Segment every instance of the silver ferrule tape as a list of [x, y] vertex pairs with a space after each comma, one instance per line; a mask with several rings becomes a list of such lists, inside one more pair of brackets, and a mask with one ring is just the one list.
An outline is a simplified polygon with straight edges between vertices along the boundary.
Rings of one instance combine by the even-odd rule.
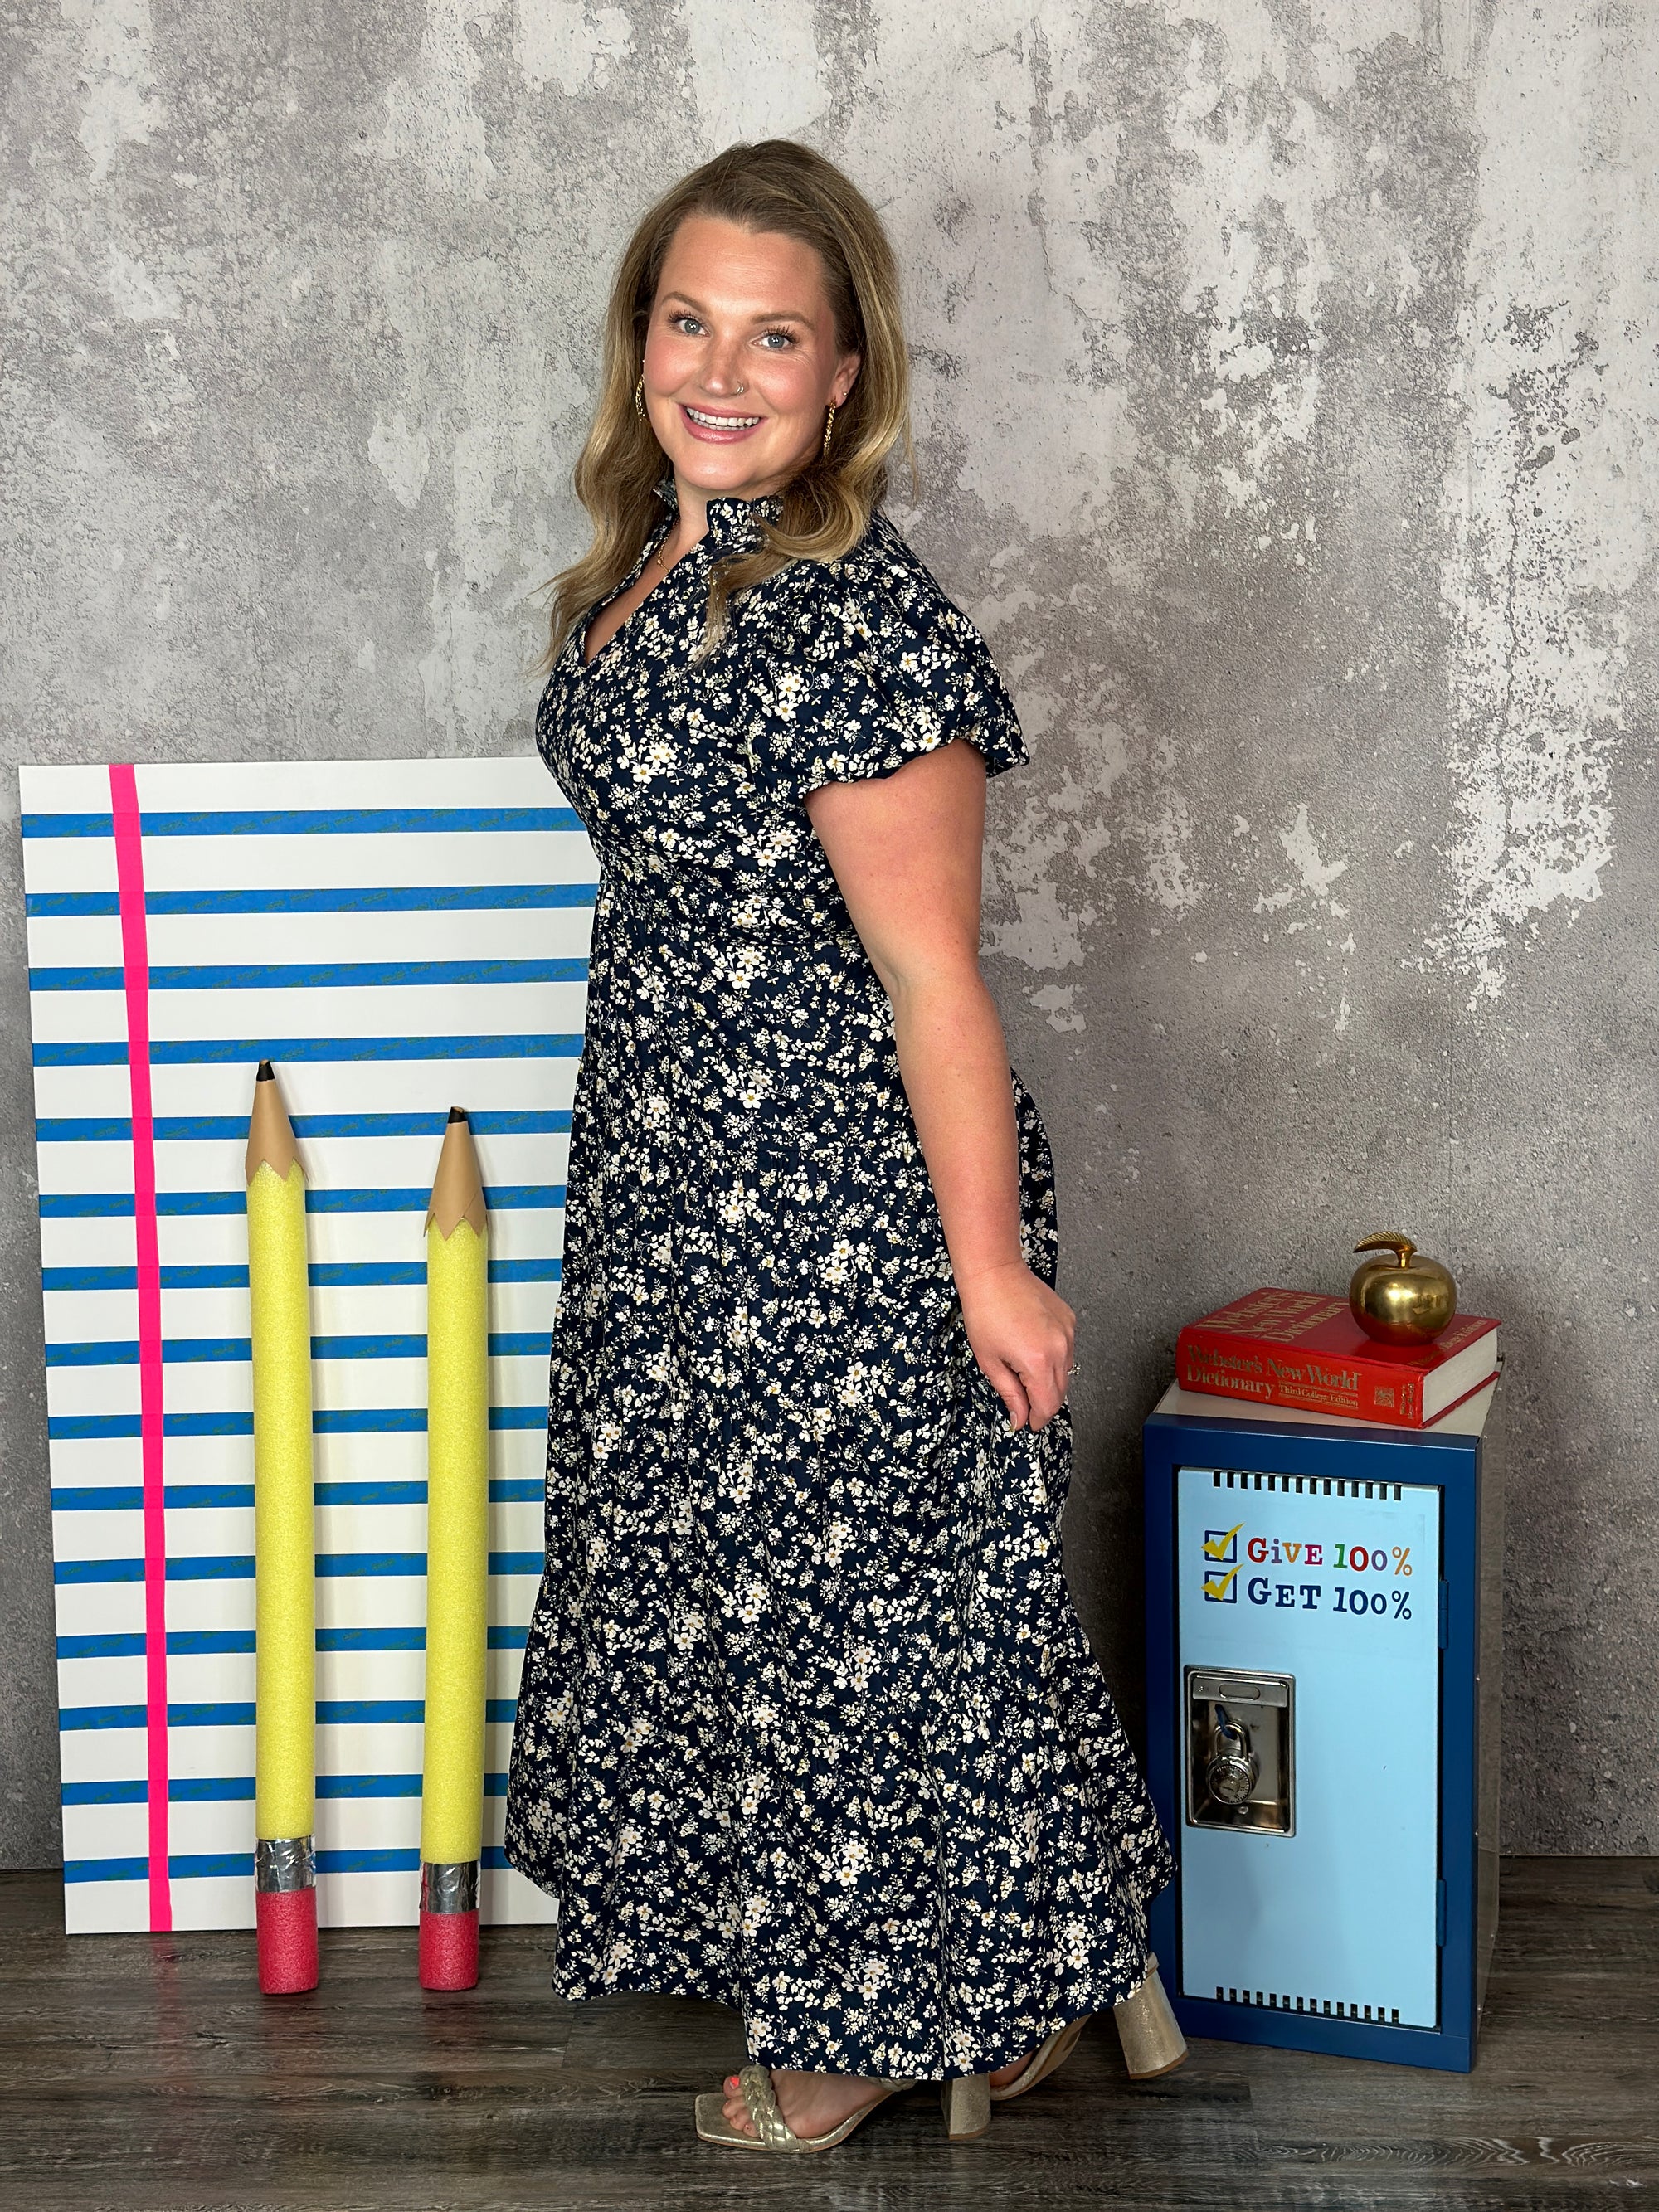
[[473, 1912], [478, 1907], [479, 1863], [477, 1860], [465, 1863], [422, 1863], [420, 1905], [422, 1912], [443, 1915]]
[[256, 1893], [264, 1894], [290, 1893], [315, 1887], [315, 1863], [313, 1836], [257, 1840], [254, 1866]]

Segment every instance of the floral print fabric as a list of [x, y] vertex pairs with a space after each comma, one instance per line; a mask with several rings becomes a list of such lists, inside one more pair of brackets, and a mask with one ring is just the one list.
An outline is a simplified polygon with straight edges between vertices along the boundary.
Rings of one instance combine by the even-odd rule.
[[[842, 562], [796, 564], [744, 595], [714, 652], [697, 663], [711, 558], [751, 542], [757, 508], [713, 502], [708, 532], [588, 665], [580, 624], [555, 666], [538, 715], [538, 743], [600, 859], [585, 1045], [573, 1115], [563, 1278], [551, 1358], [545, 1570], [525, 1655], [507, 1806], [507, 1857], [560, 1901], [555, 1984], [566, 1997], [642, 1990], [714, 1998], [738, 2010], [756, 2061], [786, 2067], [929, 2078], [1005, 2064], [1078, 2014], [1110, 2008], [1143, 1978], [1147, 1902], [1170, 1876], [1169, 1851], [1063, 1581], [1059, 1534], [1072, 1462], [1069, 1417], [1017, 1434], [967, 1346], [937, 1210], [896, 1060], [890, 1009], [801, 802], [823, 782], [884, 775], [933, 747], [966, 738], [994, 774], [1025, 759], [1016, 719], [982, 641], [884, 517]], [[1048, 1151], [1037, 1111], [1016, 1079], [1026, 1257], [1052, 1281], [1056, 1231]]]

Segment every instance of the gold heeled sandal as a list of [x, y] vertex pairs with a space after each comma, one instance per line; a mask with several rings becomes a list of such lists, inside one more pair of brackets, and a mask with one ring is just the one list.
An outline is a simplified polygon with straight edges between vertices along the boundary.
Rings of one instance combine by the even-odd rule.
[[[1153, 2079], [1177, 2069], [1188, 2057], [1188, 2048], [1163, 1988], [1155, 1954], [1148, 1954], [1146, 1977], [1138, 1989], [1113, 2009], [1129, 2077], [1137, 2081]], [[1053, 2032], [1012, 2081], [988, 2090], [992, 2103], [1010, 2100], [1054, 2073], [1070, 2054], [1086, 2024], [1086, 2015]]]
[[1024, 2093], [1056, 2070], [1071, 2052], [1088, 2021], [1086, 2014], [1051, 2033], [1012, 2081], [1000, 2087], [989, 2086], [988, 2097], [992, 2103], [1007, 2101]]
[[[738, 2082], [755, 2132], [751, 2134], [732, 2125], [725, 2117], [723, 2092], [702, 2093], [696, 2098], [696, 2130], [701, 2140], [721, 2146], [791, 2154], [807, 2154], [828, 2150], [845, 2141], [878, 2107], [896, 2094], [925, 2085], [917, 2080], [888, 2080], [879, 2095], [819, 2136], [799, 2137], [791, 2130], [778, 2107], [769, 2068], [749, 2063], [739, 2069]], [[990, 2118], [987, 2077], [981, 2075], [949, 2079], [939, 2084], [947, 2132], [951, 2141], [969, 2140], [987, 2131]]]

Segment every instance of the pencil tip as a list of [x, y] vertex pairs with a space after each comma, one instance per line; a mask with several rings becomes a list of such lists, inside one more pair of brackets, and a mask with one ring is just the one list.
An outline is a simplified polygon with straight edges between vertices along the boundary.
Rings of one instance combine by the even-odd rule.
[[487, 1234], [488, 1206], [474, 1140], [466, 1109], [457, 1107], [449, 1109], [427, 1218], [446, 1241], [454, 1233], [459, 1219], [465, 1218], [478, 1237]]
[[246, 1166], [247, 1180], [251, 1185], [262, 1164], [269, 1164], [280, 1179], [285, 1180], [297, 1163], [293, 1129], [272, 1064], [268, 1059], [258, 1063], [250, 1117]]

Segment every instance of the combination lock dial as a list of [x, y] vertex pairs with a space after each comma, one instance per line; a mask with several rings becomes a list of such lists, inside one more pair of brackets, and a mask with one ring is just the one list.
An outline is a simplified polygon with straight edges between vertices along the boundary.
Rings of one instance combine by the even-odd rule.
[[1249, 1735], [1243, 1725], [1222, 1713], [1213, 1733], [1205, 1777], [1211, 1796], [1221, 1805], [1237, 1806], [1247, 1802], [1256, 1784], [1260, 1771], [1259, 1762], [1250, 1746]]

